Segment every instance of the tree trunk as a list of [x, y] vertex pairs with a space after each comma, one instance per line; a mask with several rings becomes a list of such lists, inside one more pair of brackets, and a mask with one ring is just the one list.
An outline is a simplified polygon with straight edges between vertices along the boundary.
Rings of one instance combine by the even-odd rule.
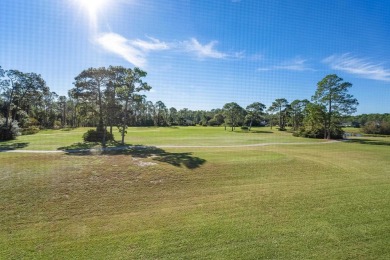
[[123, 119], [122, 131], [121, 136], [122, 134], [122, 138], [121, 142], [123, 146], [124, 145], [125, 131], [126, 129], [127, 115], [128, 99], [126, 99], [125, 104], [124, 114]]
[[[103, 119], [102, 102], [102, 96], [100, 88], [100, 81], [98, 81], [98, 94], [99, 110], [99, 120], [97, 130], [97, 132], [100, 132], [105, 130], [104, 127]], [[103, 136], [105, 139], [105, 134]]]
[[[8, 127], [9, 122], [9, 118], [11, 110], [11, 106], [13, 95], [13, 82], [12, 84], [12, 88], [9, 100], [7, 107], [6, 116], [6, 127]], [[11, 130], [11, 127], [10, 128]]]
[[105, 147], [106, 147], [106, 127], [103, 127], [103, 135], [102, 146]]
[[328, 111], [329, 109], [328, 117], [327, 132], [327, 139], [329, 140], [331, 138], [331, 134], [330, 132], [332, 115], [332, 108], [331, 103], [332, 105], [332, 99], [329, 100], [329, 104]]
[[279, 130], [280, 130], [282, 126], [281, 127], [282, 123], [282, 117], [281, 110], [281, 106], [279, 106]]

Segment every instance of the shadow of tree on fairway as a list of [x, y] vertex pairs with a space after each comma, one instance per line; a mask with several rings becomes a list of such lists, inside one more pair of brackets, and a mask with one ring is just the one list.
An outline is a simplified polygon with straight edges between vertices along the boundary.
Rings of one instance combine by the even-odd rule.
[[198, 157], [192, 156], [192, 153], [188, 152], [179, 152], [181, 153], [168, 152], [160, 148], [154, 146], [132, 145], [126, 145], [124, 146], [119, 143], [111, 142], [108, 147], [104, 148], [100, 147], [96, 147], [96, 143], [78, 143], [65, 147], [58, 148], [59, 150], [63, 150], [69, 155], [83, 156], [88, 155], [107, 155], [111, 156], [120, 155], [127, 155], [131, 156], [135, 158], [152, 158], [152, 160], [170, 164], [177, 167], [181, 167], [183, 166], [189, 169], [194, 169], [199, 167], [204, 164], [206, 160]]
[[358, 139], [348, 139], [347, 138], [348, 142], [353, 143], [363, 144], [374, 145], [379, 145], [390, 146], [390, 138], [388, 142], [387, 141], [383, 141], [368, 139], [360, 138]]
[[101, 143], [97, 142], [80, 142], [67, 146], [65, 146], [57, 148], [57, 150], [69, 151], [76, 150], [88, 150], [101, 145]]
[[250, 130], [252, 131], [246, 130], [248, 131], [238, 131], [236, 132], [235, 130], [235, 133], [244, 133], [242, 134], [247, 133], [254, 133], [252, 134], [259, 133], [270, 134], [274, 133], [272, 131], [268, 131], [264, 130], [265, 131], [261, 130]]
[[0, 142], [0, 152], [5, 151], [13, 150], [17, 149], [21, 149], [27, 147], [29, 143], [27, 142], [11, 143], [4, 143]]

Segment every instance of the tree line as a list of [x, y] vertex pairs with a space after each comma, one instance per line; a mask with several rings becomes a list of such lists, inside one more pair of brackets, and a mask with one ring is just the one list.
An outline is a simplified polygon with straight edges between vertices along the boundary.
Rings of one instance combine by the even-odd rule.
[[[169, 108], [161, 101], [154, 102], [146, 100], [146, 94], [152, 87], [145, 82], [146, 72], [138, 68], [125, 68], [121, 66], [111, 66], [98, 68], [88, 68], [75, 77], [74, 85], [68, 92], [68, 96], [61, 96], [50, 90], [41, 75], [34, 73], [26, 73], [16, 70], [7, 70], [0, 68], [0, 139], [4, 140], [15, 138], [19, 130], [26, 134], [35, 132], [42, 128], [56, 128], [90, 126], [96, 128], [92, 134], [104, 143], [112, 138], [113, 127], [117, 127], [122, 134], [122, 143], [128, 126], [169, 126], [182, 125], [225, 126], [225, 130], [234, 131], [237, 126], [250, 131], [252, 126], [262, 126], [267, 125], [275, 127], [282, 131], [288, 128], [296, 135], [317, 138], [341, 138], [343, 133], [342, 128], [345, 120], [357, 121], [350, 115], [355, 112], [358, 102], [348, 91], [353, 85], [334, 74], [328, 75], [317, 83], [317, 88], [310, 101], [306, 99], [289, 101], [285, 98], [277, 98], [268, 108], [260, 101], [250, 104], [244, 108], [234, 102], [226, 103], [223, 107], [210, 110], [196, 110]], [[370, 125], [372, 121], [370, 116], [361, 115], [360, 125]], [[386, 124], [388, 119], [375, 122], [378, 127]]]

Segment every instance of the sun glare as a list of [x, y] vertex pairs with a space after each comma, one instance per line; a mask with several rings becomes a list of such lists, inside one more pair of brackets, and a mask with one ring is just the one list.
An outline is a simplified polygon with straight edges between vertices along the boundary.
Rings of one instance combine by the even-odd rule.
[[96, 29], [98, 25], [98, 20], [99, 12], [106, 8], [109, 1], [107, 0], [74, 0], [72, 1], [76, 4], [80, 6], [79, 7], [87, 12], [89, 17], [90, 25], [94, 28], [92, 29]]
[[107, 2], [107, 0], [79, 0], [80, 5], [84, 8], [89, 12], [95, 14], [101, 9], [102, 9]]

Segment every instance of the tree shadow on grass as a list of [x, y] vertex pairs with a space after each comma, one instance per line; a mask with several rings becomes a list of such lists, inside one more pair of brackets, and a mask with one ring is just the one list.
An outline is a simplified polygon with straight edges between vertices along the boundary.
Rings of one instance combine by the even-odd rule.
[[178, 153], [168, 152], [160, 148], [154, 146], [132, 145], [122, 145], [119, 143], [113, 142], [115, 143], [110, 143], [108, 147], [104, 148], [98, 147], [96, 148], [97, 143], [78, 143], [65, 147], [58, 148], [59, 150], [63, 150], [69, 155], [83, 156], [88, 155], [107, 155], [111, 156], [120, 155], [127, 155], [131, 156], [135, 158], [152, 158], [152, 160], [170, 164], [177, 167], [181, 167], [183, 166], [189, 169], [194, 169], [199, 167], [204, 164], [206, 160], [198, 157], [192, 156], [192, 153], [188, 152], [182, 152]]
[[69, 127], [64, 127], [66, 128], [61, 128], [60, 131], [72, 131], [76, 129], [77, 128]]
[[272, 131], [254, 130], [249, 131], [249, 130], [247, 131], [238, 131], [234, 133], [254, 133], [252, 134], [259, 133], [270, 134], [274, 133]]
[[88, 150], [101, 145], [99, 142], [79, 142], [68, 146], [65, 146], [57, 148], [57, 150], [62, 150], [68, 152], [68, 151], [77, 150]]
[[387, 141], [371, 140], [373, 139], [358, 138], [360, 139], [348, 139], [347, 138], [348, 142], [353, 143], [363, 144], [374, 145], [379, 145], [390, 146], [390, 139], [387, 143]]
[[29, 143], [27, 142], [11, 143], [4, 143], [0, 142], [0, 152], [5, 151], [13, 150], [17, 149], [21, 149], [27, 147]]

